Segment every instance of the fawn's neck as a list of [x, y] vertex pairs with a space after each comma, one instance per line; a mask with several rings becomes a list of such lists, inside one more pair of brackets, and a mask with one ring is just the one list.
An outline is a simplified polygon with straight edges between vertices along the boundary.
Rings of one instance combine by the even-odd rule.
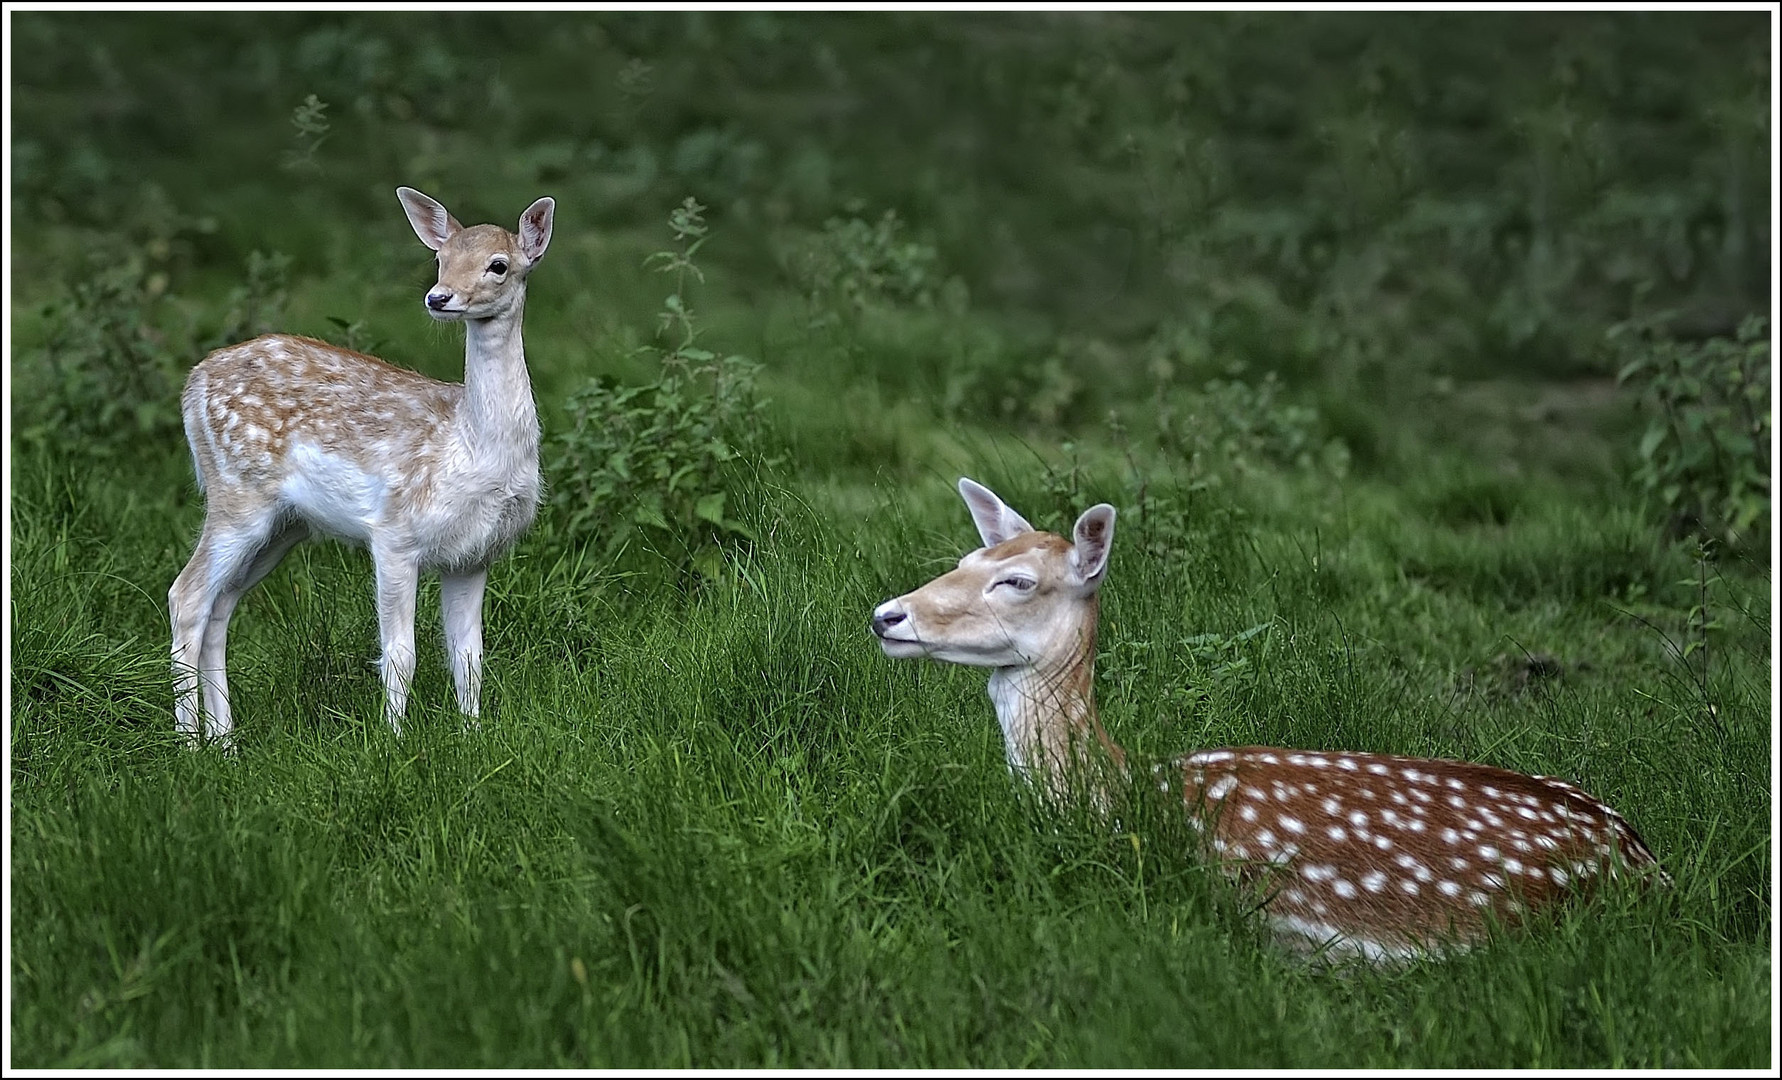
[[1090, 598], [1081, 624], [1063, 629], [1059, 649], [1031, 665], [997, 668], [990, 677], [989, 690], [1004, 736], [1005, 748], [1011, 769], [1020, 775], [1042, 774], [1053, 794], [1063, 794], [1080, 775], [1100, 794], [1105, 784], [1104, 766], [1111, 764], [1115, 773], [1125, 770], [1125, 753], [1100, 726], [1094, 701], [1093, 671], [1097, 614], [1095, 597]]
[[466, 321], [465, 394], [462, 414], [468, 439], [474, 448], [515, 454], [536, 465], [539, 441], [539, 424], [523, 350], [522, 323], [524, 300], [522, 296], [502, 315], [487, 319]]

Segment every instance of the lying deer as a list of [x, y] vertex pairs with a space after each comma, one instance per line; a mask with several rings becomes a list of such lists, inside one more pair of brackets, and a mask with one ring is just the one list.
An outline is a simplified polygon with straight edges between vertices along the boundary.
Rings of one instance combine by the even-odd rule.
[[[1242, 747], [1198, 751], [1156, 768], [1166, 794], [1179, 789], [1191, 821], [1222, 868], [1261, 893], [1269, 924], [1290, 943], [1376, 961], [1408, 958], [1478, 939], [1490, 915], [1506, 922], [1552, 906], [1601, 875], [1626, 871], [1662, 874], [1653, 855], [1621, 815], [1568, 782], [1475, 764], [1374, 754]], [[988, 684], [1013, 772], [1039, 781], [1052, 798], [1083, 792], [1101, 806], [1127, 774], [1127, 757], [1099, 724], [1092, 691], [1099, 591], [1108, 565], [1116, 511], [1104, 503], [1082, 513], [1069, 540], [1035, 529], [986, 488], [964, 478], [958, 485], [985, 544], [935, 581], [877, 607], [870, 623], [887, 657], [923, 657], [993, 669]]]
[[272, 570], [297, 542], [317, 533], [368, 545], [374, 562], [386, 719], [399, 734], [415, 662], [413, 625], [419, 572], [439, 570], [445, 639], [460, 711], [474, 718], [479, 710], [482, 651], [482, 599], [488, 566], [532, 523], [540, 496], [538, 420], [522, 346], [521, 326], [528, 277], [549, 245], [555, 201], [541, 197], [522, 214], [516, 234], [491, 224], [464, 228], [437, 201], [404, 186], [396, 192], [420, 241], [437, 253], [438, 279], [424, 299], [432, 318], [466, 324], [465, 382], [445, 383], [356, 352], [307, 338], [275, 334], [214, 351], [192, 370], [182, 396], [182, 414], [207, 515], [194, 554], [169, 591], [178, 730], [195, 741], [200, 733], [199, 684], [203, 685], [206, 736], [227, 741], [232, 729], [225, 670], [225, 639], [230, 618], [241, 596]]

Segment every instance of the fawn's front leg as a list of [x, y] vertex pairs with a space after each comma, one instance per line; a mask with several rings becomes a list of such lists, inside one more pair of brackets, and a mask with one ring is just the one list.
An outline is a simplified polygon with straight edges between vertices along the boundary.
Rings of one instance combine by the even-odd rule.
[[419, 571], [418, 561], [409, 553], [373, 544], [381, 647], [380, 671], [385, 691], [385, 718], [395, 733], [401, 735], [401, 719], [405, 711], [415, 665], [414, 620]]
[[458, 706], [461, 712], [473, 719], [479, 716], [483, 645], [482, 636], [482, 601], [487, 575], [486, 567], [459, 573], [441, 572], [441, 605], [448, 662], [454, 682]]

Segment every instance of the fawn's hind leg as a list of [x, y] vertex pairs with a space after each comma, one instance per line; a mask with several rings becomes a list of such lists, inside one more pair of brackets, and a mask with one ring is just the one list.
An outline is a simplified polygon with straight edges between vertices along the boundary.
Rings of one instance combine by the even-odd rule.
[[300, 523], [293, 523], [276, 532], [252, 557], [236, 581], [227, 585], [218, 593], [205, 629], [200, 659], [200, 676], [204, 689], [206, 716], [206, 737], [214, 739], [229, 739], [233, 728], [226, 673], [226, 635], [233, 612], [241, 597], [275, 568], [296, 544], [309, 535], [308, 527]]
[[[230, 522], [208, 516], [191, 558], [169, 591], [176, 729], [194, 742], [200, 735], [199, 686], [207, 674], [206, 645], [220, 600], [231, 584], [240, 580], [266, 545], [275, 524], [270, 520], [248, 523]], [[226, 689], [216, 693], [208, 686], [204, 697], [213, 712], [219, 707], [227, 721]], [[213, 715], [209, 727], [214, 730], [217, 722]], [[226, 625], [229, 616], [225, 611], [222, 622]], [[220, 664], [221, 649], [216, 654]]]

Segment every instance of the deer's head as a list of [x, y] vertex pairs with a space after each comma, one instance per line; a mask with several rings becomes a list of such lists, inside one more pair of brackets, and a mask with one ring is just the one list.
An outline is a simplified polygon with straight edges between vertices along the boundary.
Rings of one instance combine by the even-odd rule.
[[490, 319], [510, 312], [524, 297], [526, 278], [545, 252], [551, 236], [555, 200], [548, 197], [537, 199], [521, 216], [516, 234], [492, 223], [464, 228], [441, 204], [412, 188], [400, 187], [396, 191], [410, 223], [423, 243], [437, 253], [438, 281], [426, 294], [425, 305], [430, 315], [440, 321]]
[[1037, 530], [988, 489], [966, 478], [958, 484], [985, 546], [966, 554], [955, 569], [912, 592], [878, 606], [870, 623], [887, 657], [926, 657], [968, 665], [1001, 668], [1033, 666], [1076, 649], [1087, 634], [1092, 641], [1096, 594], [1106, 573], [1116, 511], [1105, 503], [1090, 508], [1078, 518], [1070, 539]]

